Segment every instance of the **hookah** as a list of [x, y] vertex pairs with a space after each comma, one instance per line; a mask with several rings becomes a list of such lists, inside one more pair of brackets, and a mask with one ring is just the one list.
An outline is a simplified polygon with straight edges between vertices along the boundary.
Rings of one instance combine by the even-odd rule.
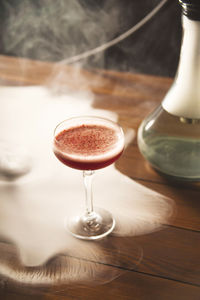
[[178, 180], [195, 181], [200, 181], [200, 0], [179, 0], [182, 10], [182, 16], [183, 34], [178, 68], [176, 74], [173, 84], [165, 96], [162, 102], [150, 115], [145, 118], [139, 127], [138, 132], [138, 144], [140, 151], [148, 162], [157, 170], [166, 175]]

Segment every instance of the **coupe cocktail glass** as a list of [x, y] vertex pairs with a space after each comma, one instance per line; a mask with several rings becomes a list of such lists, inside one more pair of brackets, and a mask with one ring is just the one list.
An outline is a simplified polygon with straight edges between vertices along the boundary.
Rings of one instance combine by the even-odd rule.
[[92, 180], [95, 170], [103, 168], [115, 162], [122, 154], [124, 147], [124, 136], [122, 128], [116, 123], [110, 120], [104, 118], [91, 116], [81, 116], [65, 120], [57, 125], [54, 132], [54, 138], [53, 149], [56, 156], [60, 161], [69, 167], [82, 170], [86, 194], [86, 212], [79, 216], [75, 215], [68, 219], [67, 223], [67, 227], [71, 234], [78, 238], [83, 239], [92, 240], [102, 238], [111, 233], [115, 225], [115, 221], [113, 218], [111, 213], [102, 208], [93, 207], [92, 184]]

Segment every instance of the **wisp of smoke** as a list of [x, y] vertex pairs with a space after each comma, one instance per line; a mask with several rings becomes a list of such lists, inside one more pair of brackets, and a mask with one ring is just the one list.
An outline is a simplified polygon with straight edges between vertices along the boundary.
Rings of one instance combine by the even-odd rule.
[[[3, 37], [4, 48], [7, 53], [13, 53], [18, 56], [50, 61], [60, 61], [67, 58], [98, 46], [106, 41], [111, 39], [116, 33], [119, 28], [119, 17], [121, 5], [119, 0], [116, 6], [116, 1], [103, 1], [100, 6], [96, 3], [91, 4], [90, 1], [68, 0], [62, 0], [56, 1], [52, 0], [44, 1], [29, 1], [21, 0], [14, 6], [7, 1], [4, 6], [7, 16]], [[103, 56], [97, 56], [92, 59], [103, 59]], [[110, 21], [112, 18], [112, 24]]]
[[[74, 239], [67, 232], [64, 227], [65, 219], [75, 213], [79, 213], [84, 205], [84, 190], [81, 172], [68, 168], [57, 161], [52, 152], [52, 138], [53, 130], [59, 121], [75, 115], [95, 115], [107, 117], [117, 121], [117, 115], [107, 111], [92, 108], [93, 99], [91, 93], [79, 94], [53, 94], [43, 87], [1, 87], [0, 92], [0, 103], [1, 107], [0, 118], [1, 138], [7, 138], [16, 140], [27, 148], [31, 157], [32, 165], [31, 171], [26, 175], [13, 182], [0, 182], [1, 205], [0, 212], [0, 235], [7, 241], [13, 242], [12, 246], [5, 245], [9, 249], [2, 252], [0, 263], [0, 272], [16, 280], [35, 283], [70, 282], [82, 282], [88, 281], [96, 283], [108, 282], [121, 274], [119, 270], [107, 269], [107, 265], [113, 264], [133, 269], [142, 259], [142, 249], [135, 244], [133, 251], [133, 256], [126, 261], [125, 249], [119, 249], [119, 244], [114, 242], [117, 238], [146, 234], [161, 228], [162, 224], [167, 223], [173, 212], [173, 201], [138, 184], [122, 174], [113, 166], [103, 169], [97, 173], [94, 182], [94, 197], [95, 205], [105, 207], [113, 213], [117, 224], [112, 236], [108, 240], [108, 249], [114, 255], [106, 255], [105, 244], [97, 243], [88, 243]], [[134, 133], [130, 128], [128, 141], [134, 137]], [[12, 130], [15, 123], [15, 131]], [[26, 268], [32, 266], [31, 270]]]
[[[95, 205], [104, 207], [111, 211], [116, 221], [116, 227], [111, 237], [102, 241], [92, 243], [75, 239], [64, 229], [64, 220], [73, 214], [81, 211], [84, 204], [84, 191], [80, 172], [68, 168], [57, 161], [52, 152], [52, 140], [53, 130], [60, 121], [69, 117], [80, 115], [94, 115], [106, 117], [116, 121], [119, 116], [110, 112], [93, 108], [93, 94], [88, 90], [87, 82], [84, 91], [73, 92], [67, 85], [61, 93], [59, 83], [64, 80], [66, 76], [66, 72], [56, 72], [51, 80], [51, 91], [44, 87], [0, 87], [0, 117], [1, 139], [24, 145], [29, 155], [29, 173], [13, 182], [0, 181], [0, 187], [1, 205], [0, 210], [0, 235], [4, 241], [0, 242], [0, 272], [6, 276], [21, 282], [36, 284], [69, 283], [89, 283], [101, 284], [109, 282], [121, 274], [123, 269], [134, 269], [142, 260], [142, 249], [136, 244], [132, 245], [131, 255], [126, 253], [126, 237], [146, 234], [159, 229], [166, 223], [173, 214], [173, 201], [138, 184], [122, 174], [113, 166], [109, 167], [98, 172], [94, 184], [94, 195]], [[68, 0], [28, 1], [23, 0], [18, 2], [15, 7], [11, 6], [9, 1], [4, 3], [8, 16], [3, 37], [4, 47], [8, 53], [38, 59], [58, 62], [67, 58], [96, 47], [115, 37], [120, 27], [120, 14], [125, 9], [122, 1], [118, 0], [102, 1], [103, 6], [89, 1]], [[135, 134], [134, 130], [129, 128], [126, 132], [126, 145], [134, 139]], [[73, 83], [80, 74], [80, 66], [76, 65], [74, 72], [69, 74]], [[15, 150], [11, 148], [10, 165], [16, 171]], [[95, 55], [90, 62], [90, 66], [96, 60], [100, 61], [103, 67], [103, 56]], [[6, 171], [2, 167], [2, 155], [0, 161], [0, 176]], [[123, 243], [117, 242], [119, 237], [123, 237]], [[85, 78], [81, 78], [83, 84]], [[15, 127], [13, 132], [13, 123]]]
[[[6, 20], [2, 36], [2, 40], [4, 52], [13, 55], [21, 57], [26, 57], [34, 59], [59, 62], [63, 64], [75, 63], [81, 60], [82, 65], [101, 68], [105, 67], [104, 60], [104, 54], [105, 50], [119, 43], [137, 31], [155, 16], [168, 0], [161, 0], [153, 5], [147, 1], [143, 1], [141, 8], [136, 1], [137, 5], [132, 5], [131, 1], [124, 5], [122, 1], [118, 0], [95, 2], [88, 0], [83, 1], [77, 0], [61, 0], [57, 2], [52, 0], [46, 1], [30, 1], [22, 0], [14, 4], [7, 1], [1, 4]], [[134, 49], [126, 44], [125, 48], [119, 48], [124, 54], [130, 55]], [[145, 40], [144, 34], [139, 45], [134, 44], [134, 48], [144, 46]], [[114, 59], [111, 63], [112, 67], [117, 64]], [[134, 21], [129, 25], [126, 24], [129, 19]], [[146, 11], [146, 6], [148, 10], [146, 14], [140, 14], [140, 12]], [[140, 20], [136, 17], [139, 11]], [[131, 69], [135, 69], [133, 65]], [[132, 10], [132, 15], [129, 14]]]

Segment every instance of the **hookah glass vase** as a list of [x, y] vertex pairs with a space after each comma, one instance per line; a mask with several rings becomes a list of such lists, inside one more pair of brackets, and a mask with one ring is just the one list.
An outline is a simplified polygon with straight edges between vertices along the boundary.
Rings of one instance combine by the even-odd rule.
[[179, 0], [182, 10], [182, 19], [183, 33], [182, 40], [179, 63], [174, 82], [164, 98], [160, 106], [147, 117], [141, 124], [138, 130], [138, 145], [141, 152], [146, 159], [153, 167], [162, 173], [178, 179], [193, 181], [200, 181], [200, 0]]

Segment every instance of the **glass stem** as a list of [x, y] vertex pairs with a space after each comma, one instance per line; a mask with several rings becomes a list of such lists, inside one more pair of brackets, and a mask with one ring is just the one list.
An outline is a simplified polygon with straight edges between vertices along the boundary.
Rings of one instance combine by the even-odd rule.
[[92, 185], [92, 181], [94, 173], [94, 171], [90, 170], [86, 170], [88, 171], [83, 171], [83, 176], [85, 189], [86, 199], [86, 212], [88, 215], [92, 213], [93, 211], [93, 200]]

